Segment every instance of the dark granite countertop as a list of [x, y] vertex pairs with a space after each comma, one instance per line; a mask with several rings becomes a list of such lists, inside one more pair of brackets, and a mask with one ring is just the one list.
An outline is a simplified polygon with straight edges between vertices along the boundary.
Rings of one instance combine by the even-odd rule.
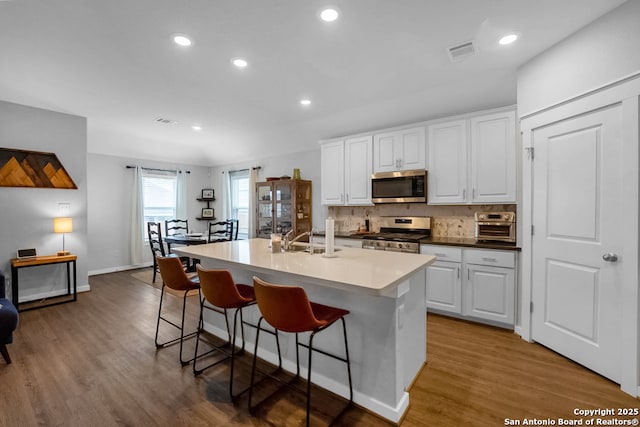
[[516, 251], [521, 251], [521, 248], [514, 243], [502, 242], [479, 242], [474, 238], [437, 237], [432, 237], [420, 240], [420, 244], [442, 245], [489, 249], [507, 250]]
[[[500, 242], [479, 242], [474, 238], [439, 237], [435, 236], [430, 238], [420, 240], [420, 244], [442, 245], [466, 247], [472, 248], [493, 249], [502, 250], [521, 251], [521, 248], [514, 243]], [[362, 239], [367, 237], [367, 234], [341, 233], [335, 233], [335, 237], [339, 238]], [[314, 232], [314, 235], [325, 236], [325, 232]]]

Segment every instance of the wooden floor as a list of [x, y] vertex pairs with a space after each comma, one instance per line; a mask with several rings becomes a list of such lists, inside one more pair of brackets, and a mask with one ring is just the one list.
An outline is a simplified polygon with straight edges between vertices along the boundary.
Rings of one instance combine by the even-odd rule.
[[[227, 396], [228, 364], [222, 363], [194, 379], [190, 366], [182, 368], [178, 363], [178, 346], [156, 350], [154, 343], [155, 324], [160, 291], [131, 277], [129, 271], [90, 277], [92, 291], [80, 294], [77, 302], [21, 313], [20, 324], [9, 347], [14, 363], [6, 366], [0, 359], [0, 426], [181, 426], [304, 426], [304, 399], [295, 393], [281, 392], [263, 403], [254, 417], [248, 414], [246, 396], [234, 404]], [[640, 408], [640, 401], [621, 392], [619, 386], [536, 344], [527, 343], [511, 332], [433, 315], [428, 315], [428, 363], [410, 390], [411, 405], [401, 426], [503, 426], [506, 420], [574, 418], [573, 408]], [[345, 406], [342, 400], [322, 391], [315, 391], [313, 425], [325, 425]], [[354, 406], [336, 422], [337, 426], [386, 426], [386, 422]], [[190, 297], [188, 324], [195, 328], [197, 316], [197, 297]], [[179, 313], [181, 300], [168, 295], [167, 302], [170, 312]], [[248, 372], [241, 363], [237, 378], [239, 384], [246, 380]], [[264, 383], [261, 394], [269, 391], [270, 383]], [[192, 353], [191, 341], [186, 350]]]

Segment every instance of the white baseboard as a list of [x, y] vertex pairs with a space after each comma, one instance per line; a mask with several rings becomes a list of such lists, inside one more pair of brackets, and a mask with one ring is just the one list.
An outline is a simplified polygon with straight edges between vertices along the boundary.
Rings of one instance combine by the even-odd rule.
[[[28, 295], [23, 298], [19, 295], [19, 303], [35, 301], [37, 300], [50, 298], [54, 297], [65, 296], [67, 293], [66, 289], [60, 289], [55, 291], [47, 292], [43, 292], [35, 294]], [[90, 285], [82, 285], [77, 287], [77, 291], [78, 293], [90, 291]]]
[[[353, 393], [353, 402], [395, 423], [399, 423], [409, 406], [409, 393], [403, 391], [403, 396], [395, 407], [389, 405], [379, 401], [372, 397], [354, 390]], [[349, 390], [346, 384], [339, 383], [334, 380], [322, 375], [313, 373], [312, 382], [317, 385], [345, 398], [348, 399], [349, 395]], [[227, 331], [217, 327], [205, 321], [203, 325], [204, 330], [224, 340], [228, 339]], [[278, 365], [278, 358], [277, 354], [260, 349], [260, 358], [274, 365]], [[295, 374], [296, 370], [296, 366], [295, 362], [283, 359], [282, 364], [283, 369], [291, 373]], [[255, 343], [245, 339], [246, 345], [244, 350], [253, 355]], [[300, 375], [306, 379], [308, 373], [304, 366], [300, 366]], [[345, 366], [345, 376], [347, 375]]]
[[120, 266], [101, 269], [96, 270], [92, 270], [88, 272], [88, 276], [90, 276], [110, 273], [129, 270], [137, 269], [152, 266], [152, 262], [145, 262], [145, 263], [137, 265]]

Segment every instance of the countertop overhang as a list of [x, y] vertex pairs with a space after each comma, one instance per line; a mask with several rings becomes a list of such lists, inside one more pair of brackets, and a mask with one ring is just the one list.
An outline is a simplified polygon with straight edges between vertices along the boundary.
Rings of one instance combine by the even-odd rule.
[[306, 252], [284, 252], [272, 253], [267, 239], [258, 238], [176, 248], [172, 251], [178, 254], [203, 260], [210, 259], [229, 266], [243, 268], [250, 267], [256, 271], [281, 272], [291, 275], [302, 284], [306, 282], [339, 289], [350, 292], [379, 296], [389, 295], [404, 281], [412, 275], [435, 261], [436, 257], [429, 255], [376, 251], [354, 248], [339, 248], [332, 259], [319, 254], [310, 254]]

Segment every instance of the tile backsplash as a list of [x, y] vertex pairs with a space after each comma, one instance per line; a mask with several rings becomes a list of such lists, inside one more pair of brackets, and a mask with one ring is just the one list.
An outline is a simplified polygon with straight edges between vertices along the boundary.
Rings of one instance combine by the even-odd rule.
[[364, 228], [365, 219], [368, 218], [370, 222], [370, 230], [375, 232], [379, 231], [379, 217], [384, 216], [432, 216], [432, 235], [442, 237], [454, 237], [473, 238], [475, 231], [474, 213], [481, 211], [511, 211], [516, 212], [516, 205], [472, 205], [450, 206], [433, 206], [416, 203], [408, 203], [406, 204], [385, 204], [362, 207], [346, 207], [334, 206], [328, 208], [328, 215], [335, 219], [337, 233], [347, 233], [357, 231]]

